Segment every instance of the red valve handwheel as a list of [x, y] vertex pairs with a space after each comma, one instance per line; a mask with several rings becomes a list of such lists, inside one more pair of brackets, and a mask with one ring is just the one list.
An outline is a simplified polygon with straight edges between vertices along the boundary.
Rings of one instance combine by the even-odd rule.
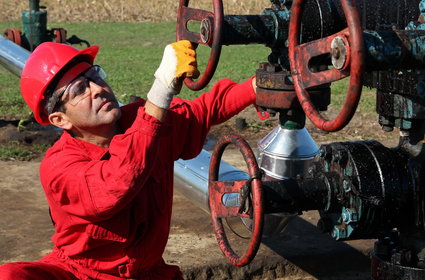
[[21, 34], [19, 30], [17, 29], [6, 29], [4, 32], [4, 37], [8, 38], [10, 40], [16, 44], [20, 46], [21, 46], [22, 43], [21, 38]]
[[[223, 20], [223, 7], [222, 0], [213, 0], [213, 5], [214, 13], [198, 9], [188, 8], [189, 0], [180, 0], [176, 29], [176, 40], [188, 40], [192, 43], [206, 45], [211, 47], [211, 51], [207, 66], [205, 71], [197, 81], [187, 77], [184, 82], [190, 89], [195, 91], [203, 89], [210, 81], [217, 67], [221, 51], [221, 36]], [[195, 33], [188, 30], [187, 25], [190, 20], [201, 21], [201, 29], [203, 33]]]
[[[288, 41], [290, 65], [294, 84], [297, 96], [307, 117], [320, 129], [330, 132], [340, 130], [350, 121], [356, 110], [361, 94], [364, 69], [364, 62], [365, 56], [363, 34], [360, 19], [355, 0], [341, 0], [348, 27], [341, 31], [328, 37], [299, 45], [301, 21], [306, 0], [295, 0], [292, 7], [292, 12], [290, 20]], [[330, 83], [338, 80], [350, 76], [350, 82], [346, 98], [342, 108], [338, 115], [333, 120], [325, 120], [314, 106], [306, 89], [315, 86]], [[314, 57], [326, 54], [331, 53], [331, 43], [337, 39], [345, 44], [347, 58], [340, 69], [335, 68], [320, 72], [311, 72], [309, 68], [309, 61]]]
[[[209, 205], [215, 234], [221, 250], [232, 265], [237, 266], [243, 266], [249, 264], [255, 256], [260, 246], [263, 226], [263, 203], [261, 177], [261, 173], [253, 153], [247, 142], [241, 137], [234, 135], [227, 135], [220, 139], [215, 148], [211, 158], [209, 176]], [[238, 181], [218, 181], [219, 167], [222, 155], [226, 146], [231, 143], [235, 144], [240, 149], [248, 168], [250, 179]], [[249, 218], [253, 220], [253, 225], [251, 238], [248, 246], [243, 256], [237, 255], [230, 245], [223, 227], [222, 219], [232, 217]], [[248, 208], [238, 206], [234, 207], [228, 207], [223, 204], [223, 196], [227, 193], [239, 193], [240, 198], [245, 195], [248, 203], [244, 203]]]
[[55, 28], [57, 29], [53, 29], [54, 38], [56, 43], [66, 43], [66, 39], [67, 31], [65, 29], [61, 28]]

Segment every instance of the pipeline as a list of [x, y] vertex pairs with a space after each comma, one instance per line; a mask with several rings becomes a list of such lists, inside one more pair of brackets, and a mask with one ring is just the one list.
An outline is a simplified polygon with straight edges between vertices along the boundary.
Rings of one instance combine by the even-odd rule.
[[7, 39], [1, 36], [0, 37], [0, 64], [13, 74], [19, 77], [21, 76], [24, 65], [30, 54], [30, 52]]
[[[198, 207], [209, 213], [208, 194], [208, 180], [209, 164], [211, 159], [211, 155], [207, 150], [202, 150], [198, 156], [190, 160], [177, 160], [174, 164], [174, 185], [176, 189]], [[219, 171], [219, 180], [222, 181], [226, 180], [230, 181], [247, 180], [249, 176], [244, 172], [221, 160]], [[226, 206], [239, 206], [238, 193], [230, 193], [223, 196], [223, 201]]]

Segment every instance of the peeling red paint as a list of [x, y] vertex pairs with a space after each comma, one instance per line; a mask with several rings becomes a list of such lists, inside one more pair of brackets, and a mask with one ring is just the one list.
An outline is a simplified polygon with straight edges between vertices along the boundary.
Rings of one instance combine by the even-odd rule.
[[[331, 132], [340, 130], [348, 124], [355, 112], [361, 95], [363, 81], [364, 65], [364, 59], [365, 55], [363, 35], [358, 10], [353, 6], [356, 6], [355, 0], [345, 0], [341, 1], [346, 18], [348, 27], [340, 32], [324, 38], [299, 45], [299, 41], [301, 20], [306, 0], [296, 0], [293, 5], [289, 28], [289, 56], [292, 75], [297, 96], [308, 118], [319, 128], [325, 131]], [[338, 80], [350, 76], [350, 85], [348, 89], [347, 96], [341, 111], [335, 119], [329, 120], [324, 119], [314, 105], [307, 90], [306, 89], [310, 87], [333, 82]], [[311, 58], [331, 52], [330, 44], [336, 36], [343, 36], [348, 39], [347, 53], [349, 56], [347, 65], [340, 70], [334, 69], [314, 73], [310, 71], [308, 64]]]
[[[197, 81], [187, 77], [184, 81], [187, 86], [192, 90], [197, 91], [202, 89], [209, 83], [217, 67], [222, 47], [221, 40], [222, 28], [224, 15], [222, 1], [220, 0], [213, 0], [214, 13], [203, 10], [190, 8], [188, 6], [190, 0], [181, 0], [179, 5], [176, 29], [176, 40], [188, 40], [195, 44], [202, 44], [211, 47], [211, 52], [205, 71]], [[201, 39], [201, 34], [192, 32], [187, 29], [187, 23], [190, 21], [201, 21], [204, 20], [208, 22], [210, 27], [209, 32], [209, 37], [210, 39], [205, 42]]]
[[[263, 226], [263, 199], [261, 179], [261, 173], [254, 154], [246, 141], [241, 137], [234, 135], [227, 135], [220, 139], [215, 148], [210, 162], [209, 183], [209, 202], [212, 221], [217, 241], [222, 251], [227, 259], [232, 265], [239, 266], [244, 266], [250, 263], [255, 256], [260, 246]], [[251, 179], [238, 181], [218, 181], [219, 167], [221, 158], [225, 148], [231, 143], [237, 146], [240, 150], [246, 162]], [[248, 246], [244, 254], [240, 256], [234, 251], [229, 243], [223, 226], [222, 219], [230, 217], [242, 217], [251, 218], [253, 221], [252, 235]], [[235, 207], [227, 207], [222, 203], [222, 198], [225, 193], [239, 193], [247, 183], [251, 196], [251, 204], [249, 213], [239, 213], [239, 206]]]

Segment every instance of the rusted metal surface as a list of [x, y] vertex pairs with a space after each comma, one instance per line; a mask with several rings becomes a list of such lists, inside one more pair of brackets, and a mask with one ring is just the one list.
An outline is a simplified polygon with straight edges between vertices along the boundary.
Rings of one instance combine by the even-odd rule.
[[421, 69], [425, 63], [424, 52], [425, 54], [425, 30], [365, 30], [363, 36], [364, 34], [366, 57], [366, 71], [377, 70], [388, 70]]
[[261, 107], [267, 108], [278, 109], [282, 109], [301, 108], [296, 95], [295, 91], [291, 91], [273, 90], [261, 88], [258, 87], [256, 94], [256, 104]]
[[[234, 135], [227, 135], [220, 139], [215, 148], [211, 158], [209, 177], [209, 202], [212, 221], [217, 241], [221, 250], [232, 265], [239, 266], [244, 266], [250, 263], [255, 256], [260, 246], [263, 226], [263, 199], [261, 179], [261, 174], [254, 154], [246, 141], [241, 137]], [[250, 179], [239, 181], [218, 181], [219, 166], [224, 149], [231, 143], [237, 146], [240, 150], [246, 162]], [[222, 219], [231, 217], [241, 217], [253, 219], [252, 235], [248, 246], [244, 254], [240, 256], [233, 250], [228, 240], [223, 226]], [[223, 204], [223, 195], [227, 193], [239, 193], [241, 206], [227, 207]], [[244, 199], [247, 203], [242, 202]]]
[[375, 250], [380, 248], [380, 251], [389, 251], [393, 249], [395, 250], [398, 243], [397, 243], [390, 239], [375, 242], [375, 249], [372, 253], [371, 270], [371, 275], [373, 280], [398, 280], [403, 279], [416, 280], [420, 280], [425, 279], [425, 269], [421, 269], [414, 267], [410, 267], [405, 265], [407, 260], [412, 258], [410, 251], [405, 251], [399, 252], [395, 255], [394, 260], [388, 261], [383, 259], [377, 255]]
[[[301, 106], [298, 100], [295, 90], [291, 91], [277, 90], [273, 90], [261, 88], [258, 87], [256, 94], [256, 104], [261, 107], [267, 108], [278, 109], [301, 109]], [[330, 103], [330, 88], [325, 88], [318, 90], [309, 90], [309, 94], [312, 101], [316, 108], [321, 111], [325, 111]]]
[[346, 77], [350, 76], [350, 72], [346, 65], [350, 63], [351, 58], [350, 51], [351, 47], [347, 45], [347, 63], [341, 70], [335, 68], [318, 72], [312, 72], [309, 63], [313, 58], [323, 55], [330, 54], [332, 50], [331, 45], [334, 40], [338, 38], [350, 37], [348, 29], [344, 29], [343, 31], [325, 38], [299, 45], [294, 50], [294, 58], [296, 59], [293, 64], [291, 61], [292, 71], [292, 75], [297, 75], [297, 79], [303, 88], [307, 88], [337, 81]]
[[[222, 45], [221, 41], [222, 39], [223, 11], [222, 0], [213, 0], [214, 13], [198, 9], [188, 8], [189, 0], [181, 0], [179, 5], [176, 29], [176, 36], [177, 40], [188, 40], [192, 43], [206, 45], [211, 47], [211, 52], [205, 71], [197, 81], [187, 77], [184, 81], [187, 86], [192, 90], [197, 91], [203, 89], [210, 81], [217, 67], [221, 51]], [[187, 28], [188, 21], [204, 21], [201, 25], [201, 29], [199, 33], [190, 32]]]
[[290, 11], [285, 8], [281, 10], [265, 9], [262, 15], [227, 15], [224, 17], [223, 28], [223, 37], [222, 41], [223, 45], [258, 44], [262, 44], [271, 47], [276, 46], [274, 45], [280, 46], [286, 41]]
[[[309, 119], [319, 128], [328, 132], [341, 130], [350, 121], [355, 112], [360, 98], [362, 86], [362, 80], [364, 69], [364, 48], [363, 35], [358, 11], [354, 0], [346, 0], [342, 1], [343, 8], [346, 16], [348, 28], [338, 33], [322, 39], [299, 45], [299, 40], [301, 24], [301, 19], [306, 0], [299, 0], [294, 2], [292, 12], [289, 29], [289, 56], [294, 83], [298, 98], [303, 109]], [[347, 96], [341, 111], [335, 119], [329, 120], [324, 119], [315, 107], [308, 93], [307, 88], [325, 83], [329, 83], [343, 78], [348, 76], [348, 70], [350, 74], [350, 84], [348, 88]], [[341, 71], [336, 69], [313, 73], [309, 69], [309, 62], [312, 57], [329, 54], [331, 49], [330, 45], [333, 39], [338, 36], [347, 37], [349, 44], [347, 54], [350, 54], [349, 65]]]
[[16, 44], [20, 46], [22, 45], [21, 36], [20, 30], [16, 29], [6, 29], [4, 32], [4, 36]]
[[[260, 63], [260, 67], [256, 72], [257, 91], [256, 94], [256, 104], [261, 107], [265, 108], [282, 109], [296, 109], [301, 108], [295, 90], [289, 70], [283, 69], [279, 65], [275, 65], [270, 63]], [[330, 103], [330, 84], [325, 84], [308, 90], [309, 94], [314, 104], [320, 111], [324, 111]]]
[[67, 31], [65, 29], [61, 28], [55, 28], [57, 29], [53, 29], [53, 34], [55, 38], [55, 42], [58, 43], [66, 43], [66, 41]]
[[278, 64], [266, 63], [260, 63], [259, 68], [256, 72], [256, 80], [257, 86], [262, 88], [269, 89], [291, 91], [295, 90], [293, 84], [291, 80], [290, 71], [283, 68]]

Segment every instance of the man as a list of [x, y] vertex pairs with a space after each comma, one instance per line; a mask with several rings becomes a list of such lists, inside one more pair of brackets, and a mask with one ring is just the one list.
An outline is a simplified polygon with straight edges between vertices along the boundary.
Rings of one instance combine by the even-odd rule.
[[64, 130], [63, 135], [47, 152], [40, 166], [40, 177], [49, 205], [55, 232], [52, 238], [54, 245], [53, 251], [38, 262], [23, 262], [6, 264], [0, 267], [0, 279], [43, 279], [149, 279], [153, 280], [170, 279], [184, 279], [178, 267], [165, 264], [162, 256], [169, 234], [173, 193], [173, 162], [179, 158], [188, 159], [196, 156], [201, 150], [210, 127], [227, 120], [255, 101], [254, 78], [240, 84], [225, 80], [218, 82], [212, 90], [191, 101], [173, 98], [179, 91], [184, 77], [197, 77], [196, 54], [189, 41], [180, 41], [166, 46], [162, 61], [155, 74], [154, 83], [145, 100], [127, 105], [120, 108], [112, 90], [103, 79], [102, 70], [93, 64], [98, 51], [97, 45], [80, 51], [68, 45], [52, 43], [41, 44], [28, 58], [21, 77], [21, 93], [40, 124], [52, 124]]

